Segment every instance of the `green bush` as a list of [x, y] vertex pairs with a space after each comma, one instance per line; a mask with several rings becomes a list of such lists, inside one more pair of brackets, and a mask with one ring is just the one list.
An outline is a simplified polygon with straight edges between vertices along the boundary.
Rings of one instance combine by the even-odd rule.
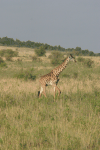
[[5, 57], [7, 61], [12, 61], [12, 56], [10, 54], [6, 54]]
[[45, 55], [46, 52], [44, 47], [42, 45], [39, 49], [35, 49], [35, 52], [37, 56], [41, 56]]
[[79, 62], [84, 62], [86, 60], [82, 57], [78, 57], [77, 60]]
[[50, 56], [51, 60], [51, 64], [56, 65], [61, 64], [64, 60], [64, 56], [61, 52], [57, 51], [52, 52], [52, 55]]
[[1, 50], [0, 52], [0, 56], [5, 57], [7, 59], [5, 60], [12, 61], [12, 57], [17, 57], [18, 56], [18, 52], [16, 51], [11, 50], [13, 49], [8, 49], [4, 50]]
[[48, 58], [51, 59], [52, 59], [52, 55], [49, 55]]
[[64, 74], [66, 73], [62, 74], [62, 77], [68, 78], [72, 77], [68, 74]]
[[73, 73], [73, 77], [75, 80], [78, 76], [78, 73], [76, 72]]
[[78, 59], [78, 62], [80, 62], [87, 67], [90, 67], [88, 68], [92, 67], [92, 65], [94, 62], [90, 59], [86, 59], [82, 57], [78, 57], [77, 61]]
[[6, 67], [7, 66], [4, 60], [0, 57], [0, 67]]
[[84, 63], [84, 65], [90, 68], [91, 68], [93, 63], [95, 62], [90, 59], [86, 59]]
[[25, 70], [25, 71], [22, 69], [19, 71], [20, 72], [13, 77], [16, 77], [20, 79], [23, 78], [25, 80], [29, 80], [27, 79], [34, 80], [36, 79], [36, 75], [32, 74], [34, 73], [33, 70], [34, 72], [33, 68], [29, 70]]
[[78, 72], [75, 72], [71, 74], [64, 73], [63, 72], [62, 77], [69, 78], [74, 78], [74, 79], [78, 78]]
[[22, 59], [18, 58], [17, 61], [18, 62], [22, 62]]
[[31, 56], [33, 62], [34, 61], [38, 62], [43, 61], [41, 59], [34, 55], [35, 56]]
[[1, 50], [0, 52], [0, 56], [5, 57], [7, 56], [12, 57], [17, 57], [18, 56], [18, 52], [16, 51], [11, 50], [13, 49], [7, 49], [5, 50]]
[[0, 55], [1, 57], [4, 56], [5, 50], [0, 50]]

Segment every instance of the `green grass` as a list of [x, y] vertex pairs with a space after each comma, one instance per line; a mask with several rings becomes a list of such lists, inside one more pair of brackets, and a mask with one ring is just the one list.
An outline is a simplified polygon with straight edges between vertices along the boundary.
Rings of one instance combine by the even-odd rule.
[[[40, 99], [36, 96], [39, 89], [39, 84], [37, 80], [40, 76], [50, 72], [52, 70], [52, 66], [48, 61], [47, 63], [43, 62], [21, 61], [11, 61], [13, 62], [6, 61], [8, 68], [0, 68], [0, 150], [62, 150], [89, 150], [87, 149], [96, 150], [100, 150], [100, 83], [99, 85], [100, 77], [100, 67], [95, 64], [90, 68], [86, 67], [79, 62], [75, 63], [69, 63], [65, 70], [60, 74], [60, 80], [58, 85], [62, 92], [59, 98], [57, 93], [55, 102], [54, 100], [52, 87], [47, 87], [46, 93], [47, 97], [46, 99], [43, 95]], [[36, 75], [36, 80], [33, 81], [29, 80], [25, 81], [22, 79], [17, 79], [15, 74], [19, 73], [21, 68], [25, 71], [34, 68], [32, 73]]]
[[92, 95], [90, 94], [84, 94], [79, 91], [74, 94], [72, 93], [68, 94], [62, 93], [61, 97], [56, 99], [58, 100], [54, 103], [53, 97], [48, 95], [48, 98], [44, 98], [38, 99], [36, 93], [31, 93], [27, 95], [23, 92], [19, 94], [14, 95], [5, 93], [0, 95], [0, 106], [1, 110], [0, 117], [0, 126], [1, 130], [0, 147], [3, 150], [7, 149], [10, 150], [15, 149], [13, 150], [22, 149], [60, 149], [71, 149], [76, 150], [87, 149], [90, 147], [96, 150], [100, 148], [100, 126], [99, 122], [100, 106], [100, 92], [98, 92], [95, 99], [95, 91]]

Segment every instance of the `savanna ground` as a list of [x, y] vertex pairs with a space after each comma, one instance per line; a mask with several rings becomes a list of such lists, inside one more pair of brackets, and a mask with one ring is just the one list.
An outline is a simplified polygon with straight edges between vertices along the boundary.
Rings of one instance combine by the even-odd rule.
[[[51, 86], [46, 88], [47, 99], [43, 95], [40, 99], [36, 96], [40, 86], [38, 80], [40, 76], [47, 73], [55, 67], [51, 65], [49, 57], [50, 52], [46, 52], [46, 57], [41, 57], [42, 61], [32, 61], [31, 57], [34, 53], [34, 50], [29, 48], [21, 48], [11, 47], [11, 49], [19, 52], [19, 57], [13, 57], [12, 61], [7, 61], [3, 57], [8, 67], [0, 67], [0, 150], [63, 150], [100, 150], [100, 57], [87, 57], [94, 61], [92, 67], [88, 67], [81, 62], [77, 61], [77, 63], [70, 62], [64, 71], [60, 75], [60, 80], [58, 86], [62, 92], [59, 98], [56, 93], [56, 101], [54, 101], [53, 94], [53, 90]], [[24, 70], [31, 70], [34, 76], [36, 76], [36, 80], [25, 80], [22, 78], [18, 79], [18, 74]], [[7, 47], [0, 46], [0, 49], [7, 49]]]

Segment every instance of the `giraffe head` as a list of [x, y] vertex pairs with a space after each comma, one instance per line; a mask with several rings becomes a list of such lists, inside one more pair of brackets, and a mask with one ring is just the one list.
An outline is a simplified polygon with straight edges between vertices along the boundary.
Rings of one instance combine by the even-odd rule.
[[70, 60], [74, 62], [76, 62], [75, 58], [71, 55], [73, 54], [70, 54], [69, 59]]

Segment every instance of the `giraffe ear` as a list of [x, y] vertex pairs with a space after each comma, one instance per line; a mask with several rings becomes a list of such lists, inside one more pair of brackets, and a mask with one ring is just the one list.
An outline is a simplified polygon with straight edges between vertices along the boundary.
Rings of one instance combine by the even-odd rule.
[[72, 54], [70, 54], [71, 58], [73, 58], [76, 63], [75, 57], [72, 56]]
[[69, 55], [73, 58], [74, 58], [72, 55], [72, 54]]

